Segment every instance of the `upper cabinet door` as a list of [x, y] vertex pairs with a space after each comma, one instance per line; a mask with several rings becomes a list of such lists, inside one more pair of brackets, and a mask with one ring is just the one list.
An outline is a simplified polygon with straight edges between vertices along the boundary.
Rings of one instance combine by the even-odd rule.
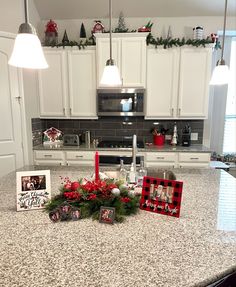
[[40, 113], [40, 116], [55, 117], [65, 117], [66, 113], [67, 103], [66, 101], [68, 94], [67, 68], [66, 55], [66, 51], [60, 51], [56, 50], [50, 51], [44, 50], [45, 56], [48, 63], [49, 67], [48, 69], [41, 70], [38, 72], [39, 84]]
[[183, 47], [185, 48], [181, 48], [180, 61], [179, 87], [178, 110], [178, 114], [177, 114], [179, 118], [207, 118], [208, 112], [209, 86], [210, 76], [211, 72], [212, 50], [211, 48], [187, 48]]
[[[146, 87], [146, 38], [148, 33], [112, 33], [112, 58], [115, 62], [119, 69], [122, 81], [122, 86], [127, 87]], [[97, 63], [97, 86], [102, 87], [100, 83], [102, 75], [106, 62], [110, 57], [110, 49], [109, 34], [105, 33], [99, 33], [95, 35], [96, 39]]]
[[138, 38], [122, 38], [121, 43], [121, 69], [122, 80], [123, 86], [130, 87], [146, 87], [146, 38], [136, 37]]
[[148, 48], [147, 53], [147, 97], [146, 114], [146, 118], [170, 118], [176, 116], [176, 108], [178, 88], [178, 81], [179, 59], [179, 49], [175, 48], [171, 49], [162, 49]]
[[69, 116], [85, 118], [91, 118], [96, 117], [96, 80], [95, 57], [95, 49], [91, 50], [72, 50], [68, 55], [69, 82], [69, 98], [70, 112]]
[[[106, 65], [107, 60], [110, 59], [110, 43], [109, 38], [98, 38], [96, 42], [97, 71], [97, 87], [101, 86], [100, 84], [103, 73], [104, 68]], [[112, 58], [115, 62], [115, 65], [119, 66], [118, 67], [120, 72], [121, 72], [120, 61], [120, 41], [117, 39], [113, 39], [112, 37]]]

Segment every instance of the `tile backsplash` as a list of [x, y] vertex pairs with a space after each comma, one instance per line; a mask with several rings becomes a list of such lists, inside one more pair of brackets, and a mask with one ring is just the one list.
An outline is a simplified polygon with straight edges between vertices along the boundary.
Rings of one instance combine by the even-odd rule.
[[202, 144], [204, 120], [146, 120], [142, 117], [102, 117], [97, 120], [68, 119], [42, 119], [36, 118], [32, 119], [33, 146], [35, 146], [42, 143], [42, 132], [48, 128], [54, 127], [60, 130], [65, 134], [82, 134], [88, 130], [91, 132], [91, 139], [106, 140], [124, 139], [131, 138], [133, 134], [137, 135], [139, 140], [143, 139], [146, 142], [152, 142], [152, 138], [151, 129], [159, 124], [169, 131], [165, 134], [172, 135], [174, 122], [176, 122], [179, 136], [181, 134], [181, 130], [187, 123], [191, 126], [192, 133], [198, 133], [198, 138], [196, 141], [192, 141], [192, 144]]

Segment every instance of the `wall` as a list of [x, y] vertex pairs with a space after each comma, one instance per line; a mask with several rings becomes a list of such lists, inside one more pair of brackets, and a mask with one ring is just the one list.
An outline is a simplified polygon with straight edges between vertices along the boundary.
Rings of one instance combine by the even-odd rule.
[[[222, 30], [223, 24], [223, 17], [170, 17], [172, 18], [165, 17], [162, 18], [125, 18], [126, 27], [130, 30], [137, 29], [142, 26], [146, 24], [150, 20], [154, 23], [152, 29], [152, 33], [156, 38], [161, 36], [166, 37], [168, 31], [169, 25], [172, 32], [172, 36], [177, 38], [178, 37], [183, 38], [181, 37], [192, 38], [192, 28], [199, 25], [204, 27], [205, 36], [209, 36], [212, 32], [216, 32]], [[91, 31], [94, 24], [94, 20], [90, 19], [84, 19], [64, 20], [54, 19], [58, 26], [59, 40], [61, 41], [65, 28], [68, 34], [69, 40], [73, 40], [78, 41], [79, 37], [80, 30], [81, 24], [83, 21], [86, 30], [87, 38], [91, 37]], [[227, 30], [236, 30], [236, 17], [227, 17]], [[38, 27], [39, 34], [42, 40], [44, 39], [44, 32], [47, 21], [42, 21]], [[108, 19], [100, 19], [105, 26], [105, 28], [107, 31], [109, 26]], [[113, 30], [118, 24], [118, 19], [113, 19], [112, 23]]]
[[[97, 120], [55, 120], [49, 119], [45, 120], [36, 118], [32, 119], [33, 139], [33, 144], [34, 146], [42, 143], [42, 132], [48, 128], [54, 127], [60, 130], [65, 134], [82, 134], [88, 129], [91, 133], [91, 139], [98, 139], [99, 141], [106, 140], [123, 140], [130, 139], [135, 134], [137, 135], [139, 140], [144, 140], [144, 142], [152, 142], [153, 138], [151, 131], [151, 129], [158, 126], [153, 124], [158, 121], [146, 120], [142, 117], [132, 117], [128, 118], [118, 117], [102, 117]], [[193, 133], [198, 133], [198, 140], [191, 143], [194, 144], [202, 144], [203, 130], [203, 120], [176, 120], [179, 138], [181, 138], [181, 129], [187, 124], [189, 124]], [[173, 134], [173, 129], [174, 121], [170, 120], [158, 120], [159, 125], [168, 130], [167, 132], [168, 136]]]

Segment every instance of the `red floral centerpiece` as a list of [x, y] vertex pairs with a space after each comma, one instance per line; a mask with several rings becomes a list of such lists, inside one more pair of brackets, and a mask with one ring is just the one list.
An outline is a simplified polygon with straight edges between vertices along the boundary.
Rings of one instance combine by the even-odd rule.
[[109, 178], [101, 180], [89, 180], [85, 178], [73, 182], [67, 177], [62, 179], [62, 185], [60, 189], [60, 193], [51, 199], [51, 201], [47, 204], [46, 209], [49, 213], [50, 218], [55, 222], [61, 220], [73, 219], [71, 212], [76, 210], [80, 218], [92, 217], [94, 219], [99, 219], [100, 206], [115, 207], [115, 221], [122, 222], [126, 216], [137, 213], [140, 196], [136, 195], [134, 189], [130, 188], [121, 181], [117, 181]]

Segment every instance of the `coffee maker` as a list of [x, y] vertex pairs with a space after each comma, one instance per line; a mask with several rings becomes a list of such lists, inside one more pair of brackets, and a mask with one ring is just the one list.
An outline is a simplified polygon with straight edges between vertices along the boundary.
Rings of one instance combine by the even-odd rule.
[[191, 144], [191, 129], [189, 125], [187, 124], [182, 130], [182, 146], [190, 146]]

